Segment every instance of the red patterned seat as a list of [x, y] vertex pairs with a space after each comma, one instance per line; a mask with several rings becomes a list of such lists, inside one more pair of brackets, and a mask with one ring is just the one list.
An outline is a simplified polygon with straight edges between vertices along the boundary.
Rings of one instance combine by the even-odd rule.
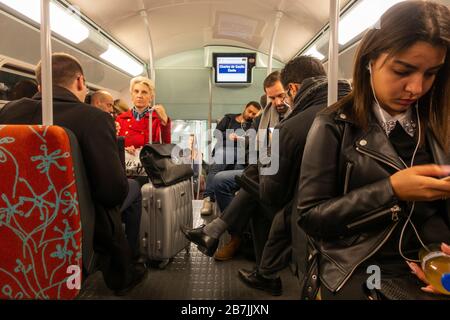
[[82, 237], [80, 208], [69, 136], [63, 128], [55, 126], [0, 125], [0, 299], [72, 299], [77, 296], [80, 287], [75, 284], [81, 283], [82, 255]]

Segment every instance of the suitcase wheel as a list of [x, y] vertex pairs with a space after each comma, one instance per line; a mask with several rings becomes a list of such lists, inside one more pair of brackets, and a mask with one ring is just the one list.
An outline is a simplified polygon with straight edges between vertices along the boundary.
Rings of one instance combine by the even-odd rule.
[[165, 269], [167, 266], [173, 259], [165, 259], [161, 260], [148, 260], [148, 266], [149, 266], [154, 269]]
[[165, 269], [167, 266], [171, 261], [171, 259], [165, 259], [159, 262], [161, 263], [158, 264], [158, 268], [161, 269]]

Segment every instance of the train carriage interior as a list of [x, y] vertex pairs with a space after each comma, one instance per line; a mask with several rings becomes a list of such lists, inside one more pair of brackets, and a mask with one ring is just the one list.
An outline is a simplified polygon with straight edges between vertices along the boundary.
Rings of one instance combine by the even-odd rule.
[[[354, 58], [365, 31], [376, 26], [381, 15], [394, 5], [407, 0], [144, 0], [51, 0], [42, 2], [49, 5], [51, 33], [51, 52], [63, 52], [77, 58], [83, 68], [89, 97], [100, 91], [108, 91], [116, 102], [120, 100], [130, 107], [133, 103], [130, 93], [130, 81], [137, 76], [147, 77], [155, 83], [154, 104], [163, 105], [170, 122], [171, 143], [192, 150], [194, 146], [200, 155], [201, 162], [191, 162], [196, 179], [189, 180], [192, 200], [192, 228], [209, 223], [222, 214], [216, 200], [211, 215], [203, 215], [204, 192], [209, 168], [212, 163], [212, 152], [217, 140], [211, 133], [227, 114], [241, 114], [248, 101], [258, 101], [265, 92], [264, 81], [271, 72], [283, 69], [289, 61], [299, 56], [311, 56], [318, 59], [333, 79], [344, 79], [352, 83]], [[282, 294], [273, 295], [264, 290], [257, 290], [243, 283], [238, 276], [238, 269], [251, 269], [255, 264], [251, 231], [246, 229], [236, 255], [228, 261], [220, 261], [206, 255], [191, 242], [181, 251], [167, 259], [151, 259], [145, 262], [148, 270], [144, 281], [124, 295], [118, 295], [106, 285], [101, 271], [83, 276], [81, 288], [74, 299], [83, 300], [300, 300], [301, 283], [295, 274], [295, 266], [291, 263], [279, 273], [282, 281]], [[0, 112], [14, 97], [15, 84], [25, 81], [35, 81], [35, 68], [42, 57], [41, 0], [0, 0]], [[245, 76], [236, 80], [220, 80], [223, 64], [234, 64], [236, 57], [246, 59]], [[0, 234], [2, 230], [3, 215], [9, 217], [11, 206], [5, 200], [9, 191], [17, 187], [0, 181]], [[11, 166], [2, 168], [8, 155], [0, 121], [0, 171]], [[0, 299], [14, 299], [24, 296], [11, 293], [12, 288], [0, 282]], [[332, 7], [336, 9], [340, 18], [337, 42], [333, 36], [334, 28]], [[227, 231], [220, 236], [219, 249], [227, 244], [232, 236]], [[42, 289], [27, 299], [55, 298], [46, 295]], [[450, 0], [432, 0], [449, 8]], [[1, 256], [10, 252], [0, 243]], [[0, 261], [0, 275], [6, 270]], [[240, 70], [234, 69], [235, 75], [239, 76]], [[33, 214], [40, 213], [37, 206]], [[173, 234], [182, 235], [177, 229]], [[150, 179], [144, 173], [143, 180]]]

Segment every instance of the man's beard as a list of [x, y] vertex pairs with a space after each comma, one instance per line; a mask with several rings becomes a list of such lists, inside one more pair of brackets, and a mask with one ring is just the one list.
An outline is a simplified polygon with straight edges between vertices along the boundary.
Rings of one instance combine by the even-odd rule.
[[288, 108], [287, 106], [283, 104], [283, 105], [276, 106], [276, 109], [279, 114], [283, 114], [287, 112]]

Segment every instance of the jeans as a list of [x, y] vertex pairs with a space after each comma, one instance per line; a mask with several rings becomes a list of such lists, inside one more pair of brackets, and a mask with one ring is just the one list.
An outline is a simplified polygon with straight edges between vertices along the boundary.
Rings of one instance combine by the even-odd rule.
[[225, 170], [227, 165], [223, 164], [211, 164], [209, 168], [209, 171], [206, 180], [206, 185], [205, 190], [203, 194], [204, 198], [209, 197], [213, 202], [215, 199], [214, 187], [215, 183], [215, 176], [220, 172]]
[[132, 179], [128, 179], [129, 189], [127, 196], [122, 205], [120, 209], [122, 216], [122, 222], [125, 223], [125, 233], [127, 237], [128, 242], [131, 249], [134, 257], [137, 257], [139, 254], [139, 238], [140, 226], [142, 210], [142, 197], [141, 192], [140, 185], [137, 181]]
[[215, 199], [215, 183], [216, 185], [215, 179], [216, 175], [220, 172], [230, 170], [237, 170], [244, 169], [244, 164], [236, 164], [236, 157], [233, 163], [227, 164], [226, 154], [235, 154], [237, 150], [229, 148], [225, 153], [223, 149], [219, 149], [215, 150], [214, 156], [215, 162], [210, 165], [208, 174], [206, 180], [206, 185], [204, 193], [204, 198], [209, 197], [213, 202]]
[[222, 213], [226, 209], [233, 199], [237, 190], [239, 190], [239, 186], [235, 180], [235, 176], [242, 174], [243, 170], [229, 170], [227, 171], [223, 171], [216, 174], [214, 182], [214, 190], [215, 198], [219, 207], [219, 208]]

